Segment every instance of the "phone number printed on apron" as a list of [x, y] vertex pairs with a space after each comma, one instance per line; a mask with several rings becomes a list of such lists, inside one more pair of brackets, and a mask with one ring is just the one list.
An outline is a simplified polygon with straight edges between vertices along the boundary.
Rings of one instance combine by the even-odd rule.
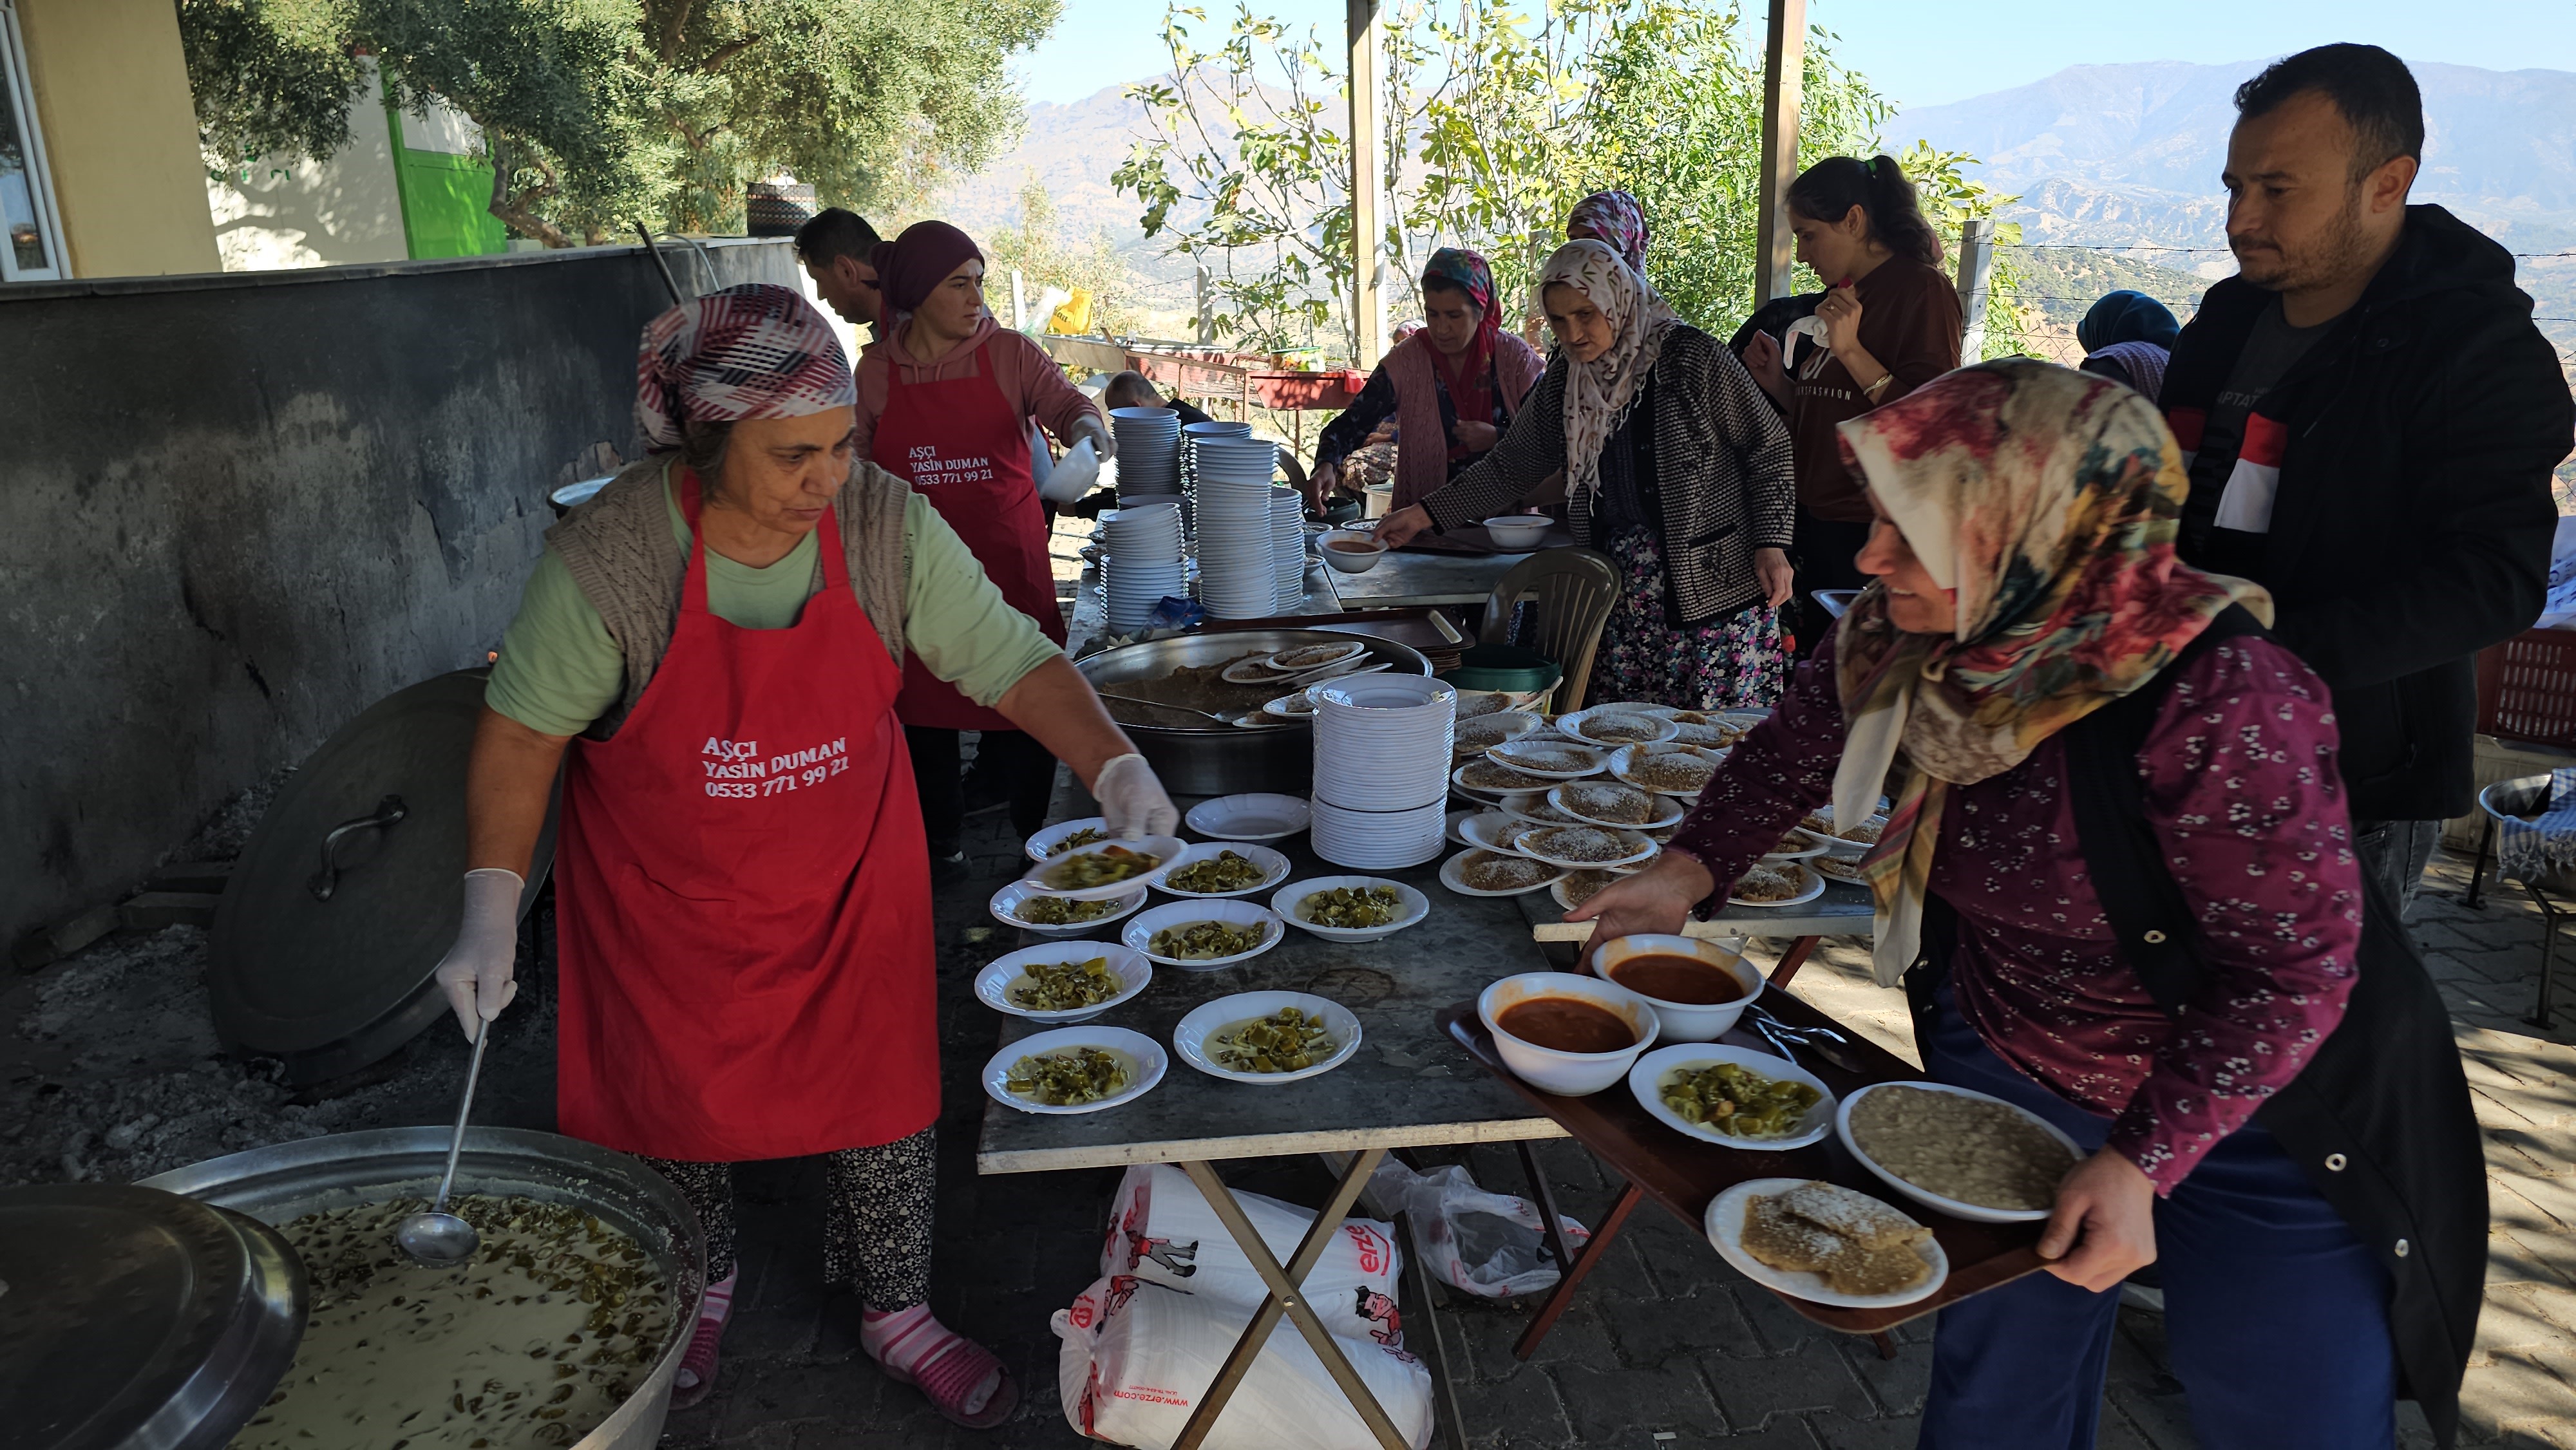
[[846, 736], [810, 747], [764, 756], [757, 741], [732, 741], [709, 737], [701, 751], [707, 797], [753, 799], [777, 795], [816, 785], [851, 768]]
[[936, 444], [911, 447], [906, 457], [913, 484], [919, 487], [930, 487], [944, 484], [991, 481], [995, 477], [989, 456], [954, 459], [939, 459]]

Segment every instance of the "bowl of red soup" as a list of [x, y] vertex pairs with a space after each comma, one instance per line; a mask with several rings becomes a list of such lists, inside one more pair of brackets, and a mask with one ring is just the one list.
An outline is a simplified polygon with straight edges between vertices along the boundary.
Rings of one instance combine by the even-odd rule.
[[1760, 973], [1727, 943], [1675, 935], [1641, 934], [1616, 938], [1597, 949], [1590, 960], [1591, 972], [1643, 998], [1652, 1006], [1660, 1023], [1660, 1039], [1666, 1042], [1711, 1042], [1732, 1028], [1765, 983]]
[[1506, 1066], [1524, 1081], [1545, 1091], [1568, 1096], [1589, 1095], [1621, 1081], [1638, 1055], [1656, 1040], [1660, 1027], [1655, 1009], [1639, 996], [1610, 982], [1570, 973], [1538, 972], [1507, 977], [1490, 985], [1479, 997], [1478, 1012]]

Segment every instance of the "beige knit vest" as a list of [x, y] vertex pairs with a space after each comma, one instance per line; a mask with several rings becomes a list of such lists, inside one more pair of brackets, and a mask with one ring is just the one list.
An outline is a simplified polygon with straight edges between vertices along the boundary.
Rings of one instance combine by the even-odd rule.
[[[640, 699], [668, 648], [680, 610], [686, 560], [669, 524], [664, 481], [673, 456], [660, 454], [628, 466], [598, 493], [548, 530], [545, 536], [622, 651], [625, 683], [617, 706], [584, 734], [606, 740]], [[903, 625], [911, 561], [905, 525], [909, 486], [870, 462], [859, 460], [833, 504], [855, 595], [899, 670], [905, 657]], [[808, 597], [823, 587], [819, 554]]]

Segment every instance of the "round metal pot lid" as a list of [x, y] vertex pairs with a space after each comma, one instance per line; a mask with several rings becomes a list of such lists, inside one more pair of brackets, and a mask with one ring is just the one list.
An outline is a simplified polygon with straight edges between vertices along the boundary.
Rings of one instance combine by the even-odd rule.
[[128, 1185], [63, 1184], [0, 1189], [0, 1364], [0, 1439], [28, 1450], [207, 1450], [226, 1445], [255, 1414], [291, 1366], [307, 1309], [305, 1272], [284, 1238], [256, 1220], [167, 1192]]
[[[218, 904], [210, 940], [209, 987], [217, 1031], [228, 1048], [286, 1059], [290, 1077], [306, 1082], [354, 1071], [392, 1052], [447, 1010], [430, 977], [460, 927], [466, 854], [465, 773], [489, 671], [478, 669], [438, 676], [377, 702], [338, 732], [287, 779], [244, 851]], [[522, 917], [531, 907], [551, 861], [555, 821], [551, 805], [520, 902]]]

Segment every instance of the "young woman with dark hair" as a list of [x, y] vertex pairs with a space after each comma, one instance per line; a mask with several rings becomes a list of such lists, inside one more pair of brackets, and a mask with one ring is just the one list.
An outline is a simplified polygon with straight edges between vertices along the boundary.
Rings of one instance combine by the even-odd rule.
[[1794, 335], [1789, 353], [1767, 335], [1750, 338], [1743, 360], [1752, 375], [1787, 413], [1797, 476], [1798, 641], [1803, 654], [1823, 632], [1828, 619], [1811, 598], [1815, 589], [1858, 588], [1866, 582], [1853, 560], [1868, 538], [1872, 516], [1864, 494], [1847, 472], [1837, 449], [1835, 426], [1898, 398], [1961, 363], [1963, 316], [1955, 286], [1941, 270], [1942, 245], [1922, 214], [1913, 184], [1891, 157], [1831, 157], [1807, 169], [1787, 194], [1797, 255], [1830, 289], [1814, 313], [1825, 332], [1821, 346], [1811, 334]]

